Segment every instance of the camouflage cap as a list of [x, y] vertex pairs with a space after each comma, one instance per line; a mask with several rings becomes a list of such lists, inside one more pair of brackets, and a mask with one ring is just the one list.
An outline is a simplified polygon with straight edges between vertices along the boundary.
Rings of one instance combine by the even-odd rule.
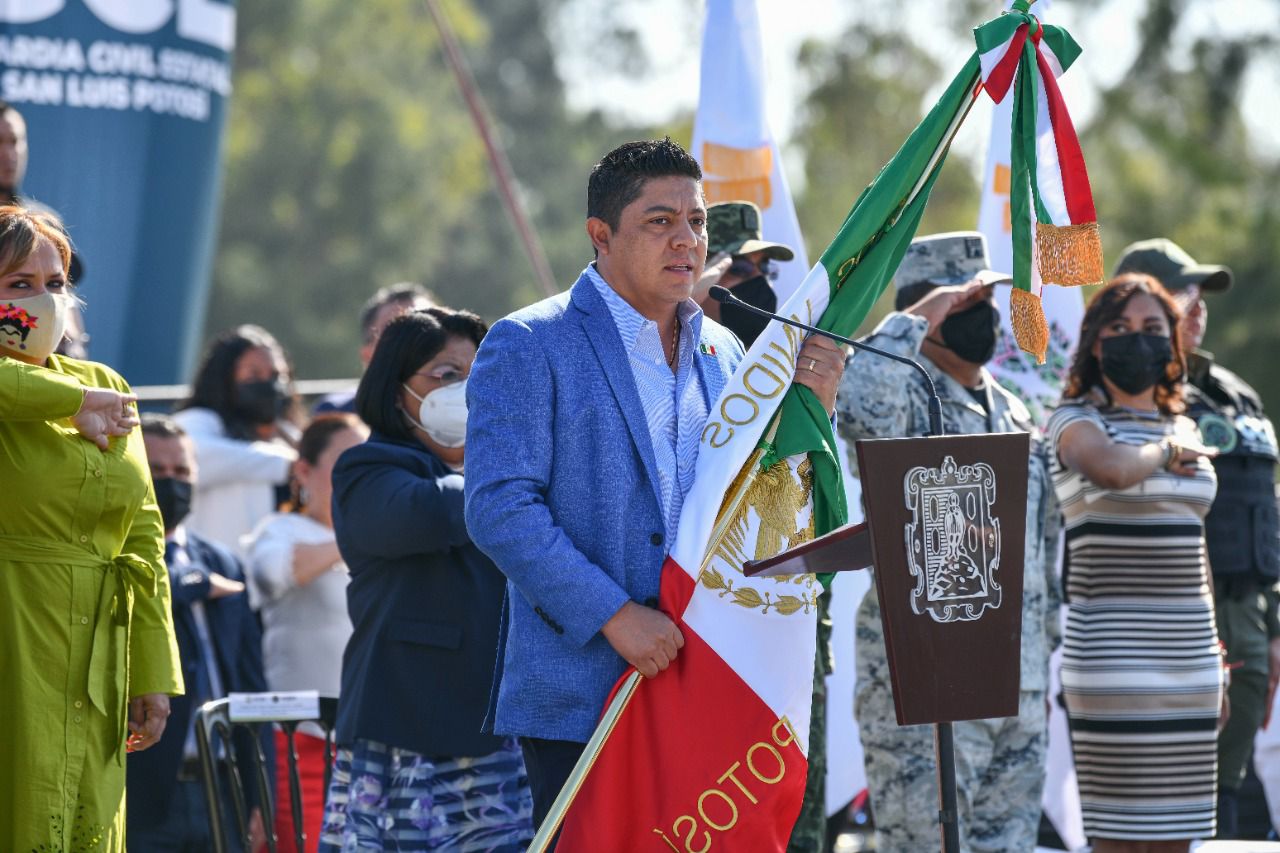
[[894, 276], [895, 287], [899, 289], [921, 283], [940, 285], [962, 284], [976, 279], [987, 284], [1012, 283], [1012, 275], [994, 271], [989, 268], [987, 241], [982, 233], [974, 231], [959, 231], [925, 236], [913, 239]]
[[744, 200], [711, 204], [707, 209], [708, 257], [723, 252], [732, 255], [742, 255], [764, 250], [770, 258], [782, 261], [788, 261], [794, 258], [794, 250], [782, 244], [762, 241], [761, 210], [753, 203]]
[[1165, 238], [1156, 238], [1133, 243], [1125, 248], [1115, 270], [1116, 276], [1126, 273], [1139, 273], [1152, 276], [1170, 291], [1178, 291], [1197, 284], [1202, 292], [1225, 291], [1231, 287], [1233, 279], [1230, 269], [1220, 265], [1199, 264], [1177, 244]]

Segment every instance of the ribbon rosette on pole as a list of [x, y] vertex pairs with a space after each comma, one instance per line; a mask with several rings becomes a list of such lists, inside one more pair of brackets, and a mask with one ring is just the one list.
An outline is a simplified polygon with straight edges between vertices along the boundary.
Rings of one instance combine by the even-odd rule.
[[1028, 10], [1030, 3], [1019, 0], [1011, 11], [975, 29], [983, 86], [998, 104], [1013, 90], [1010, 193], [1015, 287], [1011, 298], [1012, 324], [1019, 346], [1043, 362], [1050, 333], [1039, 301], [1042, 284], [1077, 285], [1101, 283], [1104, 275], [1101, 243], [1091, 189], [1081, 148], [1057, 81], [1081, 53], [1080, 47], [1063, 28], [1041, 24]]
[[[767, 558], [844, 524], [848, 514], [830, 417], [810, 389], [793, 383], [801, 336], [793, 329], [774, 322], [759, 336], [713, 407], [701, 439], [694, 483], [685, 503], [675, 541], [661, 572], [661, 608], [678, 623], [687, 643], [669, 669], [648, 681], [632, 669], [618, 682], [589, 745], [529, 849], [545, 852], [559, 829], [559, 853], [591, 853], [602, 850], [784, 850], [801, 806], [806, 776], [816, 636], [816, 598], [825, 579], [806, 574], [787, 578], [747, 578], [741, 569], [745, 560]], [[852, 335], [889, 282], [914, 235], [953, 138], [982, 89], [982, 66], [975, 52], [901, 148], [857, 199], [833, 240], [779, 313], [842, 335]], [[1040, 30], [1032, 16], [1012, 12], [979, 29], [1008, 24], [1011, 41], [1020, 25]], [[1019, 67], [1036, 68], [1034, 47], [1049, 36], [1031, 40], [1032, 52], [1015, 51]], [[1082, 223], [1045, 214], [1043, 224], [1055, 226], [1054, 235]], [[1019, 285], [1030, 295], [1030, 245], [1019, 249], [1028, 260]], [[1029, 213], [1015, 240], [1029, 241]], [[1055, 248], [1053, 263], [1076, 258]], [[1042, 251], [1038, 263], [1046, 269], [1050, 258]], [[1052, 207], [1053, 201], [1036, 201], [1036, 209]], [[1049, 194], [1028, 184], [1037, 199]]]

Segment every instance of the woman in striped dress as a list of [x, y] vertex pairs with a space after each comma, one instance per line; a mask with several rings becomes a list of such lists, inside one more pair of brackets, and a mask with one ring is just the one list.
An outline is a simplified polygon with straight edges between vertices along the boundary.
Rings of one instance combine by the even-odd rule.
[[1180, 415], [1183, 366], [1175, 305], [1160, 284], [1145, 276], [1124, 276], [1100, 291], [1086, 311], [1063, 403], [1050, 418], [1055, 487], [1066, 520], [1068, 619], [1061, 676], [1067, 705], [1086, 830], [1096, 851], [1187, 851], [1190, 839], [1212, 837], [1215, 827], [1216, 736], [1223, 699], [1222, 674], [1202, 523], [1217, 490], [1214, 472], [1191, 421]]

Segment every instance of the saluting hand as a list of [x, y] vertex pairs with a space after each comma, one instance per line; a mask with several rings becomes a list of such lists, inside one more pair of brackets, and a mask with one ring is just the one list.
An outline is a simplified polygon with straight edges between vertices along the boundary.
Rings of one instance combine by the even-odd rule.
[[923, 317], [929, 324], [927, 335], [932, 336], [936, 334], [947, 316], [967, 309], [979, 301], [990, 297], [992, 286], [976, 281], [964, 284], [940, 286], [934, 288], [919, 301], [905, 309], [905, 313]]
[[1187, 440], [1172, 441], [1174, 455], [1168, 466], [1168, 470], [1175, 475], [1187, 477], [1195, 476], [1199, 470], [1199, 463], [1202, 458], [1211, 460], [1218, 455], [1218, 449], [1204, 446]]
[[718, 283], [731, 266], [733, 258], [730, 254], [722, 252], [707, 259], [703, 273], [695, 284], [691, 297], [694, 301], [701, 302], [708, 297], [710, 288]]
[[660, 672], [668, 668], [684, 644], [683, 636], [673, 621], [660, 611], [628, 601], [600, 630], [617, 653], [638, 670], [645, 678], [653, 678]]
[[127, 435], [141, 422], [133, 405], [137, 399], [136, 395], [121, 393], [111, 389], [85, 388], [83, 401], [80, 409], [70, 420], [83, 438], [95, 444], [104, 451], [108, 449], [110, 437]]

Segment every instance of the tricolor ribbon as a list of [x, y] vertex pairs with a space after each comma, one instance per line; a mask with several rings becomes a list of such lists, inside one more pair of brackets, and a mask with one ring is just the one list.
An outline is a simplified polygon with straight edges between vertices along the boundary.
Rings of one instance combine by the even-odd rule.
[[1011, 323], [1019, 346], [1043, 363], [1048, 341], [1048, 329], [1040, 303], [1042, 284], [1073, 285], [1096, 284], [1103, 281], [1103, 258], [1096, 213], [1082, 150], [1056, 79], [1071, 66], [1082, 50], [1065, 29], [1041, 24], [1029, 11], [1028, 0], [1016, 0], [1011, 11], [975, 29], [983, 87], [997, 104], [1013, 89], [1010, 204], [1013, 236], [1014, 280]]

